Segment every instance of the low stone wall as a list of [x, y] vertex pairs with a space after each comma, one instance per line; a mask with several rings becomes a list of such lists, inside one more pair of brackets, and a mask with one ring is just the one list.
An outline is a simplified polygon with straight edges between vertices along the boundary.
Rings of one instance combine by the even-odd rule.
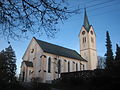
[[95, 77], [97, 75], [104, 74], [104, 70], [102, 69], [98, 70], [87, 70], [74, 72], [65, 73], [61, 73], [61, 79], [66, 79], [75, 78], [88, 79]]

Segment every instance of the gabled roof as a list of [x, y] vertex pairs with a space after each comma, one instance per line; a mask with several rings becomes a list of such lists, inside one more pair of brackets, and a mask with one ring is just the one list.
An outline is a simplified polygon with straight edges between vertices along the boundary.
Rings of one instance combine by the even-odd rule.
[[88, 32], [89, 32], [91, 25], [90, 26], [89, 21], [87, 15], [86, 10], [85, 8], [84, 19], [84, 25], [83, 25], [87, 31]]
[[39, 40], [34, 37], [34, 38], [42, 49], [44, 50], [42, 51], [53, 54], [60, 56], [62, 56], [70, 58], [79, 60], [83, 61], [87, 61], [81, 57], [81, 55], [74, 50], [63, 47], [56, 45], [46, 42]]
[[33, 67], [33, 63], [30, 61], [23, 61], [27, 67]]

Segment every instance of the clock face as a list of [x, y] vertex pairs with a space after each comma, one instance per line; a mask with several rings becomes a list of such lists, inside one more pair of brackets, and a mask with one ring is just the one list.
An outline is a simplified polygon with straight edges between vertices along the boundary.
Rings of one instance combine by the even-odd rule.
[[91, 31], [92, 36], [93, 35], [93, 31]]
[[83, 36], [85, 33], [85, 31], [83, 31], [82, 34]]

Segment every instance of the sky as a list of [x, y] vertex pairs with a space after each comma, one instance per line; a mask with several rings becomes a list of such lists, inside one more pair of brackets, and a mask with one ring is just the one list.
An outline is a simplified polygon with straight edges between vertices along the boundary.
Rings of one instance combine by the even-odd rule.
[[[38, 39], [54, 44], [68, 48], [75, 50], [78, 52], [80, 52], [80, 48], [79, 39], [78, 35], [80, 31], [83, 24], [84, 18], [84, 7], [86, 7], [88, 19], [89, 19], [89, 22], [93, 27], [96, 34], [96, 38], [97, 52], [98, 56], [104, 56], [104, 55], [106, 51], [105, 43], [106, 41], [106, 31], [109, 31], [110, 36], [112, 44], [112, 48], [115, 56], [116, 44], [116, 43], [120, 46], [120, 25], [120, 0], [68, 0], [70, 8], [74, 8], [78, 5], [79, 5], [80, 11], [80, 13], [76, 15], [71, 16], [68, 20], [64, 21], [63, 24], [58, 24], [57, 27], [61, 30], [56, 34], [55, 38], [48, 38], [45, 36], [44, 35], [40, 37], [34, 35], [29, 37], [29, 39], [25, 39], [19, 40], [18, 41], [12, 40], [10, 41], [13, 48], [15, 52], [17, 59], [17, 63], [16, 61], [17, 67], [17, 74], [19, 74], [20, 70], [20, 66], [22, 61], [22, 57], [24, 54], [33, 36], [37, 38]], [[6, 39], [5, 41], [4, 38], [0, 38], [0, 51], [8, 47], [9, 45]]]

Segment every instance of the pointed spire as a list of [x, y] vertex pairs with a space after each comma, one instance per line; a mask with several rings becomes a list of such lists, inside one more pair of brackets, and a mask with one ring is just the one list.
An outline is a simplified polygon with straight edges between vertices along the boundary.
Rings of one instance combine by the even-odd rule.
[[87, 15], [86, 11], [86, 7], [85, 9], [84, 18], [84, 26], [87, 31], [89, 31], [90, 27]]

